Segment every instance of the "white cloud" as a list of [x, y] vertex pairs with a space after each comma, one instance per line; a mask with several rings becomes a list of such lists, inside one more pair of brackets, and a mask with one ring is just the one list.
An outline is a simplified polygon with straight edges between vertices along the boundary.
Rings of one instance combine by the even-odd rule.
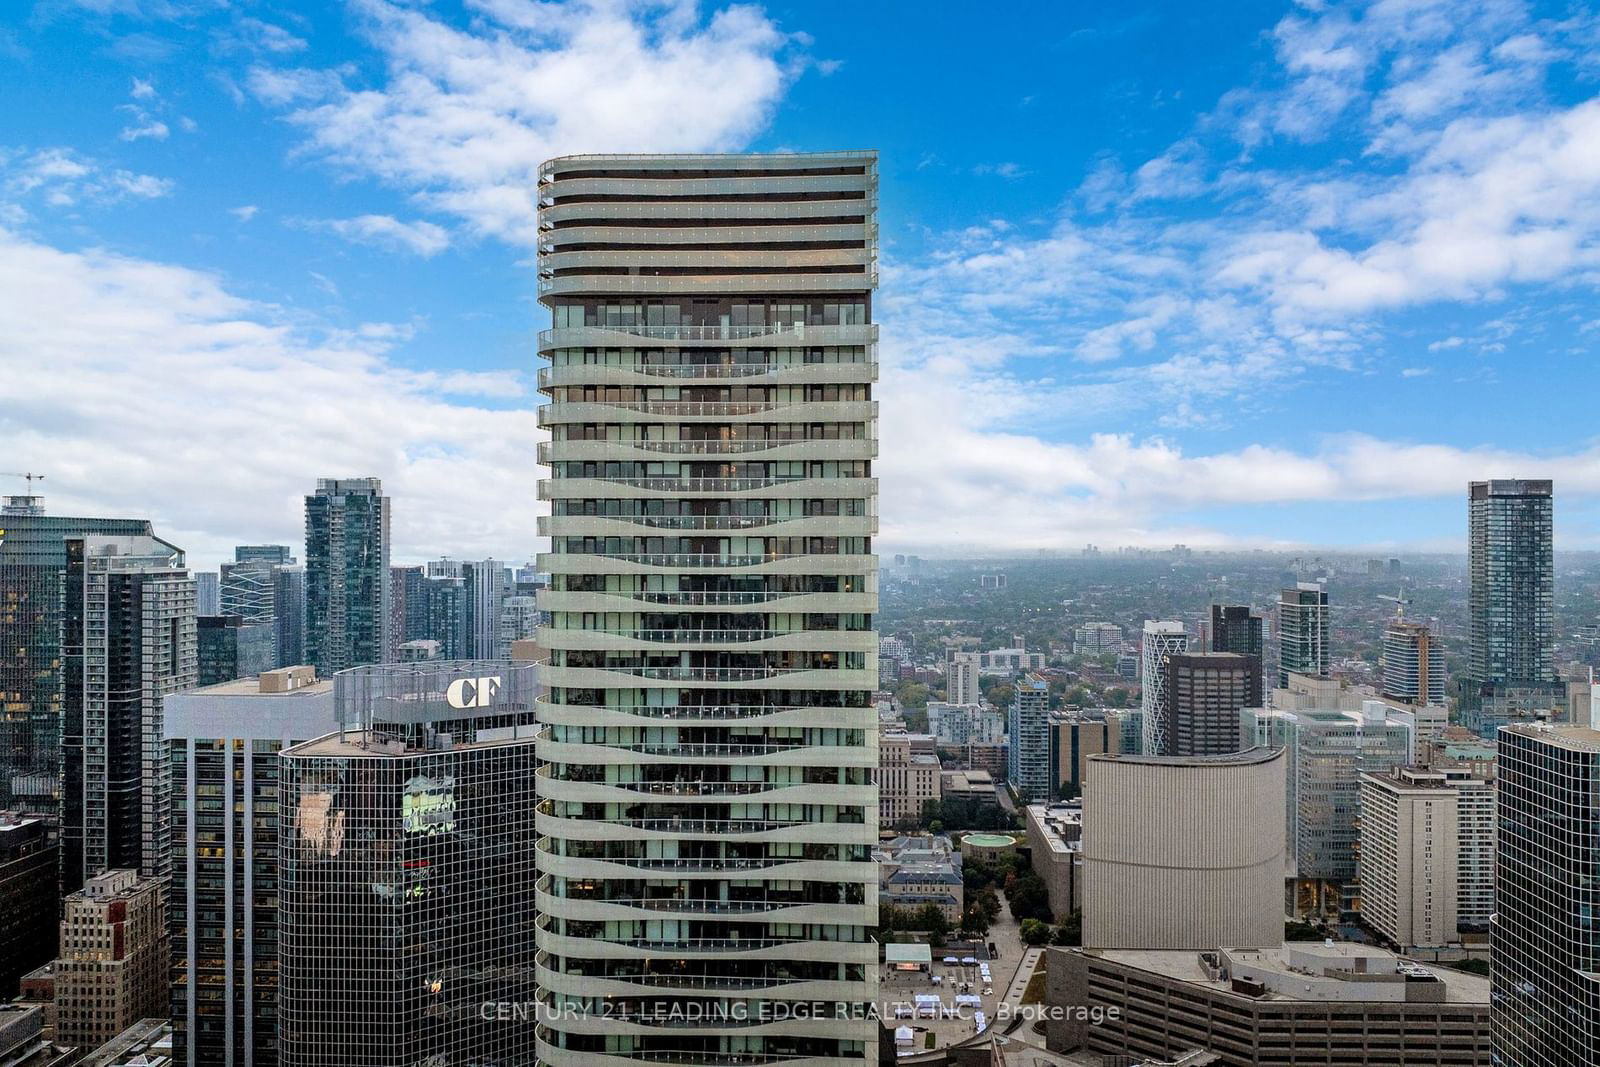
[[164, 122], [152, 119], [141, 119], [137, 124], [123, 128], [119, 136], [121, 140], [130, 142], [145, 139], [164, 141], [170, 136], [170, 129]]
[[229, 209], [229, 214], [233, 215], [239, 222], [247, 222], [253, 219], [259, 210], [258, 205], [243, 205]]
[[433, 210], [461, 217], [479, 231], [531, 244], [538, 165], [550, 156], [583, 151], [694, 151], [738, 148], [762, 128], [796, 68], [783, 60], [787, 39], [758, 8], [728, 5], [702, 21], [691, 3], [651, 3], [629, 6], [594, 1], [562, 6], [502, 0], [479, 0], [474, 26], [460, 30], [420, 10], [377, 0], [362, 0], [356, 5], [368, 38], [383, 55], [387, 75], [379, 86], [361, 86], [345, 71], [256, 67], [249, 84], [271, 106], [291, 108], [287, 118], [306, 132], [306, 149], [351, 172], [373, 176], [414, 195]]
[[0, 231], [0, 365], [6, 366], [7, 400], [0, 412], [9, 458], [50, 473], [47, 502], [53, 512], [148, 515], [201, 565], [214, 566], [232, 544], [262, 539], [298, 543], [303, 522], [299, 499], [321, 476], [378, 474], [396, 501], [397, 558], [424, 558], [444, 551], [516, 558], [533, 550], [536, 429], [520, 374], [508, 370], [436, 374], [405, 369], [389, 357], [410, 328], [377, 324], [345, 332], [290, 326], [304, 316], [239, 298], [210, 274], [96, 250], [67, 252]]
[[150, 99], [156, 97], [156, 91], [152, 82], [135, 78], [132, 82], [132, 88], [129, 94], [135, 99]]
[[387, 215], [369, 214], [347, 219], [309, 220], [305, 224], [311, 228], [326, 230], [348, 241], [373, 245], [392, 250], [409, 252], [424, 257], [431, 257], [449, 246], [450, 236], [444, 228], [426, 221], [406, 222]]
[[13, 223], [24, 213], [28, 202], [39, 201], [53, 208], [108, 205], [126, 199], [154, 199], [169, 195], [175, 185], [170, 180], [117, 168], [107, 168], [67, 148], [56, 147], [31, 151], [18, 149], [0, 149], [0, 208]]

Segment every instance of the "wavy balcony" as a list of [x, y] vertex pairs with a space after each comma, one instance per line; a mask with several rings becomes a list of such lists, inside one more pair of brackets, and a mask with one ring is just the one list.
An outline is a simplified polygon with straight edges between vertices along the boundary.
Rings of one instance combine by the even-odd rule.
[[542, 515], [537, 517], [537, 533], [544, 537], [623, 536], [646, 536], [653, 531], [698, 532], [746, 532], [760, 530], [766, 536], [873, 536], [879, 531], [878, 517], [863, 515], [748, 516], [677, 515], [669, 516], [644, 515], [630, 516], [608, 515]]
[[[540, 353], [563, 348], [651, 349], [711, 346], [735, 348], [864, 347], [877, 343], [879, 332], [876, 324], [829, 324], [783, 323], [748, 325], [714, 324], [632, 325], [612, 324], [557, 327], [541, 331], [536, 338]], [[830, 364], [802, 364], [806, 366], [826, 366]]]
[[[648, 612], [665, 607], [682, 609], [704, 608], [711, 611], [732, 607], [764, 612], [877, 613], [878, 593], [869, 591], [855, 592], [821, 591], [791, 592], [785, 591], [715, 592], [684, 591], [585, 591], [541, 589], [536, 593], [538, 609], [552, 611]], [[870, 588], [874, 581], [875, 569], [866, 579]]]
[[746, 225], [788, 225], [804, 219], [849, 219], [843, 225], [854, 226], [874, 242], [879, 234], [874, 212], [876, 197], [846, 201], [830, 200], [805, 201], [757, 200], [727, 201], [597, 201], [572, 204], [540, 204], [537, 211], [537, 223], [541, 236], [567, 227], [616, 223], [647, 225], [660, 221], [676, 223], [695, 222], [701, 225], [677, 227], [691, 233], [703, 233], [711, 240], [724, 227]]
[[632, 839], [675, 840], [721, 840], [732, 838], [753, 842], [774, 841], [804, 843], [805, 838], [795, 836], [796, 830], [810, 837], [813, 843], [859, 843], [849, 836], [864, 834], [866, 820], [830, 822], [796, 819], [703, 819], [672, 817], [642, 817], [593, 820], [556, 816], [545, 809], [535, 812], [538, 833], [569, 840], [628, 840], [630, 834]]
[[687, 802], [706, 803], [790, 803], [823, 804], [854, 807], [877, 803], [876, 789], [870, 786], [821, 783], [782, 784], [759, 782], [696, 782], [692, 781], [612, 783], [556, 778], [540, 770], [542, 794], [553, 800], [577, 803], [604, 803], [634, 805], [653, 802], [670, 803]]
[[878, 443], [875, 438], [863, 436], [854, 438], [807, 439], [709, 440], [611, 441], [577, 440], [539, 442], [536, 453], [537, 462], [548, 467], [553, 462], [653, 461], [665, 457], [705, 458], [710, 457], [760, 457], [769, 461], [849, 461], [874, 459], [878, 454]]
[[869, 422], [879, 417], [877, 401], [819, 401], [797, 400], [767, 401], [662, 401], [622, 402], [554, 401], [539, 406], [536, 410], [538, 424], [542, 427], [571, 423], [607, 423], [612, 424], [708, 421], [737, 423], [758, 422], [780, 423], [789, 422], [824, 423]]
[[568, 477], [539, 479], [537, 486], [537, 500], [644, 500], [670, 497], [709, 500], [757, 499], [763, 500], [868, 499], [876, 497], [878, 481], [874, 478], [803, 477], [718, 478], [658, 477]]
[[539, 369], [538, 388], [547, 395], [559, 387], [604, 386], [644, 386], [736, 383], [747, 385], [791, 385], [870, 384], [878, 380], [878, 363], [874, 360], [830, 363], [782, 363], [625, 364], [573, 363]]
[[557, 252], [575, 245], [637, 248], [644, 250], [713, 243], [724, 245], [820, 244], [825, 245], [859, 243], [865, 240], [863, 223], [810, 223], [794, 221], [774, 225], [718, 226], [712, 238], [696, 227], [639, 225], [635, 226], [577, 224], [550, 228], [539, 233], [538, 246], [539, 253]]
[[873, 248], [869, 247], [844, 247], [800, 250], [751, 248], [678, 250], [666, 249], [587, 250], [542, 252], [539, 256], [540, 272], [554, 272], [554, 278], [585, 276], [592, 271], [626, 270], [645, 276], [652, 274], [651, 268], [670, 268], [714, 276], [731, 269], [783, 268], [787, 270], [804, 267], [821, 268], [855, 267], [863, 277], [874, 259]]
[[865, 201], [875, 185], [874, 174], [766, 175], [754, 173], [740, 176], [714, 177], [595, 177], [565, 178], [553, 173], [547, 181], [542, 175], [537, 187], [540, 205], [562, 204], [564, 198], [605, 196], [618, 198], [681, 197], [689, 201], [702, 197], [735, 195], [777, 197], [799, 193], [814, 195], [820, 193], [863, 194], [850, 199]]
[[766, 726], [810, 725], [843, 728], [863, 728], [877, 725], [876, 710], [870, 707], [791, 706], [734, 704], [730, 705], [611, 705], [603, 707], [559, 704], [541, 699], [535, 705], [540, 723], [550, 725], [636, 726], [641, 725], [698, 725], [737, 722]]
[[708, 649], [736, 647], [743, 651], [763, 650], [839, 652], [874, 652], [877, 648], [876, 633], [814, 629], [774, 629], [768, 630], [719, 628], [683, 629], [650, 628], [582, 629], [550, 626], [539, 628], [538, 640], [540, 647], [547, 650], [646, 651], [657, 649]]
[[687, 293], [756, 294], [863, 294], [878, 287], [878, 276], [874, 270], [866, 273], [811, 274], [659, 275], [582, 274], [551, 278], [540, 276], [537, 286], [539, 297], [638, 295], [681, 295]]
[[758, 900], [726, 901], [671, 897], [618, 897], [601, 900], [557, 895], [551, 891], [555, 881], [550, 875], [542, 875], [534, 890], [537, 914], [584, 922], [613, 921], [635, 921], [666, 918], [704, 920], [751, 921], [873, 926], [878, 922], [877, 893], [870, 891], [865, 904], [801, 901], [775, 896]]
[[545, 739], [540, 742], [539, 757], [550, 764], [581, 766], [673, 767], [690, 758], [709, 767], [744, 766], [790, 768], [796, 767], [821, 768], [875, 767], [876, 749], [865, 746], [686, 744], [622, 744], [560, 741]]
[[[682, 1067], [834, 1067], [865, 1067], [863, 1059], [846, 1057], [819, 1057], [740, 1052], [680, 1052], [653, 1050], [602, 1053], [570, 1050], [551, 1044], [546, 1039], [536, 1039], [536, 1053], [541, 1067], [640, 1067], [641, 1063], [658, 1063], [678, 1065]], [[789, 1034], [791, 1023], [775, 1023], [774, 1032]], [[603, 1027], [595, 1032], [606, 1033]]]

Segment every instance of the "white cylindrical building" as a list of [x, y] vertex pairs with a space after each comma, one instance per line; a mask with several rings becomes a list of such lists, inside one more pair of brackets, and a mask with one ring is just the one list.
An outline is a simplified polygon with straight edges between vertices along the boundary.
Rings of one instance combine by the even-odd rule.
[[1083, 790], [1083, 943], [1086, 948], [1203, 950], [1282, 944], [1284, 925], [1286, 759], [1282, 749], [1255, 748], [1227, 756], [1193, 757], [1097, 755], [1088, 759]]

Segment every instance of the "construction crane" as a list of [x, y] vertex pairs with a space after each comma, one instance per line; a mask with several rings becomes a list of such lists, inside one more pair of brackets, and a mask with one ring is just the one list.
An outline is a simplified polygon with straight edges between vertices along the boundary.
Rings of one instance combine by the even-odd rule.
[[46, 475], [29, 472], [0, 472], [0, 476], [22, 478], [27, 481], [29, 495], [32, 495], [33, 481], [43, 481]]
[[1412, 603], [1411, 599], [1404, 596], [1402, 592], [1394, 595], [1379, 594], [1378, 599], [1395, 604], [1396, 606], [1396, 619], [1403, 619], [1405, 608]]

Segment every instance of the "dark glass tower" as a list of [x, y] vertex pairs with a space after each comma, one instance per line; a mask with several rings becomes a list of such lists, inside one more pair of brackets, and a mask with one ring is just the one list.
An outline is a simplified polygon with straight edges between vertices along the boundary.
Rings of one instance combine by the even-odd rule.
[[1570, 1067], [1600, 1063], [1600, 829], [1600, 730], [1519, 723], [1498, 730], [1498, 826], [1496, 865], [1496, 910], [1491, 922], [1491, 1054], [1500, 1067]]
[[8, 497], [0, 515], [0, 809], [27, 811], [60, 817], [63, 731], [62, 616], [67, 560], [67, 538], [94, 534], [110, 536], [152, 536], [152, 528], [148, 520], [62, 517], [45, 515], [41, 497]]
[[1561, 700], [1553, 662], [1553, 494], [1550, 480], [1496, 480], [1469, 483], [1469, 641], [1467, 671], [1462, 694], [1468, 723], [1485, 732], [1528, 711]]
[[1278, 629], [1279, 661], [1277, 687], [1287, 688], [1289, 674], [1294, 673], [1317, 677], [1327, 676], [1330, 666], [1330, 635], [1328, 594], [1320, 584], [1301, 582], [1296, 587], [1282, 590], [1278, 606]]
[[392, 658], [390, 567], [390, 504], [377, 478], [319, 479], [316, 494], [305, 497], [306, 521], [305, 635], [306, 657], [323, 677], [352, 666], [384, 662]]
[[1247, 699], [1247, 707], [1264, 707], [1263, 666], [1265, 659], [1264, 620], [1247, 605], [1229, 605], [1213, 604], [1211, 610], [1211, 651], [1233, 653], [1255, 657], [1255, 666]]
[[352, 669], [335, 676], [336, 733], [282, 750], [280, 771], [278, 1032], [281, 1067], [467, 1067], [531, 1067], [535, 1062], [534, 667], [474, 661], [434, 661]]
[[1168, 719], [1164, 732], [1167, 746], [1163, 752], [1145, 754], [1186, 757], [1231, 755], [1241, 750], [1241, 709], [1249, 706], [1252, 683], [1259, 684], [1261, 669], [1258, 657], [1226, 652], [1174, 653], [1166, 658], [1166, 712]]

